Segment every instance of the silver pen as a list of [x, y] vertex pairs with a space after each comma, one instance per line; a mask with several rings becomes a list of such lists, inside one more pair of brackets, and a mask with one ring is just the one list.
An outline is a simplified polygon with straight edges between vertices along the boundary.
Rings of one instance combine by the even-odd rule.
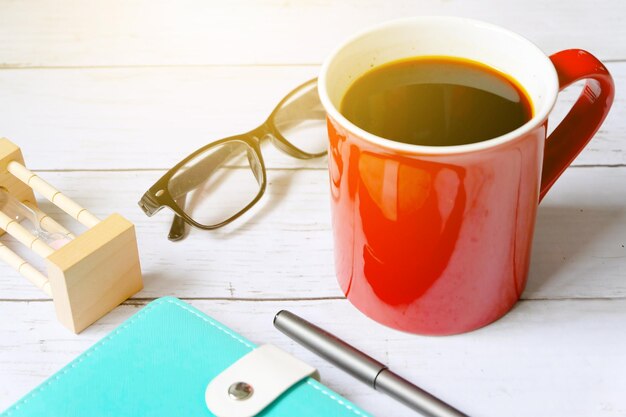
[[333, 335], [292, 313], [283, 309], [275, 315], [274, 326], [283, 333], [292, 339], [344, 371], [375, 389], [388, 395], [427, 417], [468, 417], [468, 416], [406, 380], [391, 371], [384, 365]]

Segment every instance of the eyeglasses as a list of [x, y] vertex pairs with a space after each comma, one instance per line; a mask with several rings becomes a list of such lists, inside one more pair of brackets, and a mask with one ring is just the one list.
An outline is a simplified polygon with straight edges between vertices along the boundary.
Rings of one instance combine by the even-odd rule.
[[187, 156], [158, 180], [141, 198], [139, 205], [148, 216], [152, 216], [164, 207], [169, 207], [175, 214], [168, 238], [172, 240], [181, 240], [185, 235], [185, 223], [206, 230], [219, 228], [238, 218], [260, 200], [266, 188], [267, 176], [260, 145], [262, 141], [268, 140], [281, 151], [295, 158], [308, 159], [324, 156], [327, 149], [325, 114], [317, 93], [317, 79], [313, 79], [299, 86], [282, 99], [262, 125], [246, 133], [229, 137], [210, 143]]

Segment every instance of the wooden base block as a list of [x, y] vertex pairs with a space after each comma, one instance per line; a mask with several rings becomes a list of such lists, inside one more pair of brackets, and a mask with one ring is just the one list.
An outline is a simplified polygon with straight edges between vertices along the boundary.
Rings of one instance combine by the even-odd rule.
[[[10, 162], [15, 161], [24, 164], [23, 157], [20, 148], [6, 138], [0, 138], [0, 187], [4, 188], [7, 192], [21, 201], [27, 201], [36, 206], [37, 203], [32, 189], [10, 173], [8, 171], [7, 167]], [[4, 230], [0, 230], [0, 236], [6, 232]]]
[[47, 257], [48, 274], [58, 320], [65, 326], [77, 334], [137, 292], [143, 288], [136, 238], [133, 224], [118, 214], [113, 214], [51, 255]]

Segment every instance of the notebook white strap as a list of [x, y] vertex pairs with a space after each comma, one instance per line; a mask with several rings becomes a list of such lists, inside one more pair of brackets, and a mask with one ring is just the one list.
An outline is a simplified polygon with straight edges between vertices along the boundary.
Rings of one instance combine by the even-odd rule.
[[319, 375], [316, 369], [272, 345], [263, 345], [248, 353], [217, 376], [208, 384], [205, 395], [206, 404], [210, 411], [218, 417], [251, 417], [259, 413], [292, 386], [306, 377], [311, 376], [319, 380]]

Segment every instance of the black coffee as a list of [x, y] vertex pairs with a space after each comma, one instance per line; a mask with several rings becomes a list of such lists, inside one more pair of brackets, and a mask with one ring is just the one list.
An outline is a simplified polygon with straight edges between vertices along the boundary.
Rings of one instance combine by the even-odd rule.
[[434, 146], [458, 145], [478, 142], [500, 136], [525, 124], [532, 116], [532, 106], [525, 92], [512, 78], [484, 64], [464, 59], [448, 57], [417, 57], [393, 62], [374, 68], [355, 80], [344, 96], [341, 105], [341, 113], [354, 124], [375, 135], [403, 143]]

